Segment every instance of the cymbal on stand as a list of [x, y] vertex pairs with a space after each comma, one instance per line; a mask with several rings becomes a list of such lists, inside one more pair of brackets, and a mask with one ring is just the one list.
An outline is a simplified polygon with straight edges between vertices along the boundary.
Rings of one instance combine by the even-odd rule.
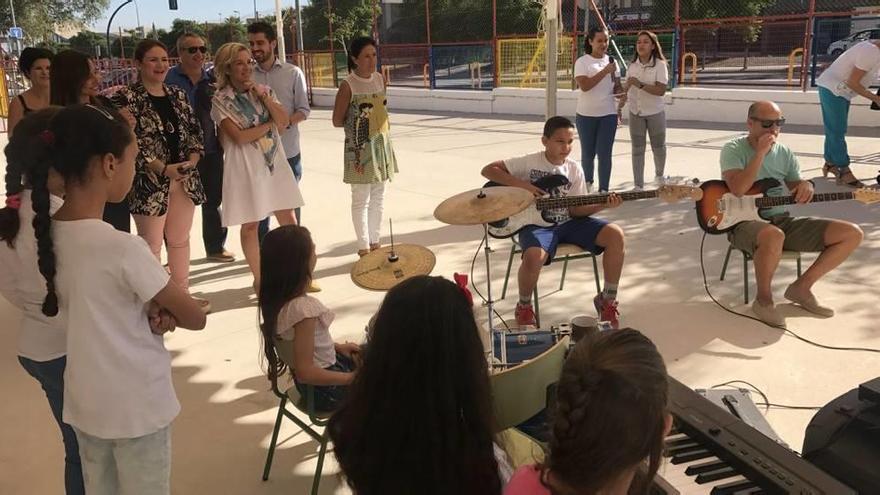
[[506, 186], [495, 186], [467, 191], [448, 198], [438, 205], [434, 212], [435, 218], [445, 223], [453, 225], [476, 225], [494, 222], [507, 218], [526, 209], [534, 202], [534, 197], [530, 192], [522, 188]]
[[[363, 289], [382, 291], [390, 289], [402, 281], [415, 276], [431, 274], [436, 262], [436, 257], [428, 248], [413, 244], [400, 244], [393, 246], [385, 246], [362, 257], [352, 268], [351, 277], [354, 283]], [[394, 257], [390, 256], [393, 249]]]

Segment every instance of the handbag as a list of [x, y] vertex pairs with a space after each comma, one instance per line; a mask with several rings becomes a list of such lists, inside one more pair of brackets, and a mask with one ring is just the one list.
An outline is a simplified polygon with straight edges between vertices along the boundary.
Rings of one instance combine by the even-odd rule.
[[[877, 104], [877, 102], [872, 102], [871, 106], [870, 107], [871, 110], [880, 110], [880, 105]], [[878, 88], [877, 95], [880, 96], [880, 88]]]

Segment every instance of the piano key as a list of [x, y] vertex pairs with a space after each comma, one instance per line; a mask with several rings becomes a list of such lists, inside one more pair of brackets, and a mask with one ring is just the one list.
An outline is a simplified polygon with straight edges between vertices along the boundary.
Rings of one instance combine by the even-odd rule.
[[765, 493], [762, 488], [758, 487], [757, 487], [755, 488], [754, 488], [738, 491], [733, 494], [734, 495], [757, 495]]
[[747, 479], [743, 479], [729, 482], [715, 486], [710, 493], [713, 495], [731, 495], [739, 493], [746, 490], [751, 490], [759, 487], [755, 483]]
[[695, 442], [695, 440], [685, 435], [681, 435], [680, 437], [673, 439], [667, 438], [664, 445], [668, 448], [682, 445]]
[[703, 484], [733, 477], [738, 475], [737, 471], [732, 467], [728, 466], [714, 471], [698, 474], [695, 481], [699, 484]]
[[691, 451], [674, 456], [671, 460], [672, 464], [681, 464], [687, 462], [703, 459], [713, 456], [713, 455], [710, 451], [703, 449]]
[[673, 457], [679, 454], [686, 453], [695, 450], [699, 450], [705, 448], [695, 441], [690, 441], [692, 442], [683, 443], [680, 445], [672, 447], [668, 447], [666, 450], [666, 455], [669, 457]]
[[685, 473], [690, 476], [694, 476], [706, 472], [714, 471], [729, 466], [726, 462], [717, 459], [693, 464], [685, 468]]

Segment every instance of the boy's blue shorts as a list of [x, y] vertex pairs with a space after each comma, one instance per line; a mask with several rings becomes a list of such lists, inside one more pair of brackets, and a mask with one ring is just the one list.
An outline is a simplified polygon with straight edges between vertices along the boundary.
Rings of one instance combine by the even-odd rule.
[[599, 233], [609, 222], [601, 219], [590, 217], [581, 217], [572, 219], [552, 227], [543, 227], [529, 226], [524, 228], [518, 233], [519, 242], [523, 252], [532, 247], [540, 247], [549, 254], [545, 264], [550, 264], [554, 257], [559, 243], [574, 244], [596, 255], [601, 254], [605, 248], [596, 245], [596, 239]]

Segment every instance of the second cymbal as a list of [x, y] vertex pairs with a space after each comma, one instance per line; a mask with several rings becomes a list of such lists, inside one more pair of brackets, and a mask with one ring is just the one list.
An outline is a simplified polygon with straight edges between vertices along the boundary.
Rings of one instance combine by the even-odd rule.
[[382, 247], [375, 251], [362, 257], [352, 268], [351, 277], [355, 284], [363, 288], [373, 290], [387, 290], [404, 280], [417, 275], [428, 275], [434, 267], [436, 260], [435, 256], [428, 248], [413, 244], [399, 244], [394, 246], [393, 251], [395, 257], [391, 257], [392, 251], [391, 246]]
[[534, 202], [534, 197], [530, 192], [522, 188], [506, 186], [496, 186], [467, 191], [448, 198], [438, 205], [434, 212], [434, 216], [442, 222], [453, 225], [476, 225], [494, 222], [502, 220], [522, 211]]

